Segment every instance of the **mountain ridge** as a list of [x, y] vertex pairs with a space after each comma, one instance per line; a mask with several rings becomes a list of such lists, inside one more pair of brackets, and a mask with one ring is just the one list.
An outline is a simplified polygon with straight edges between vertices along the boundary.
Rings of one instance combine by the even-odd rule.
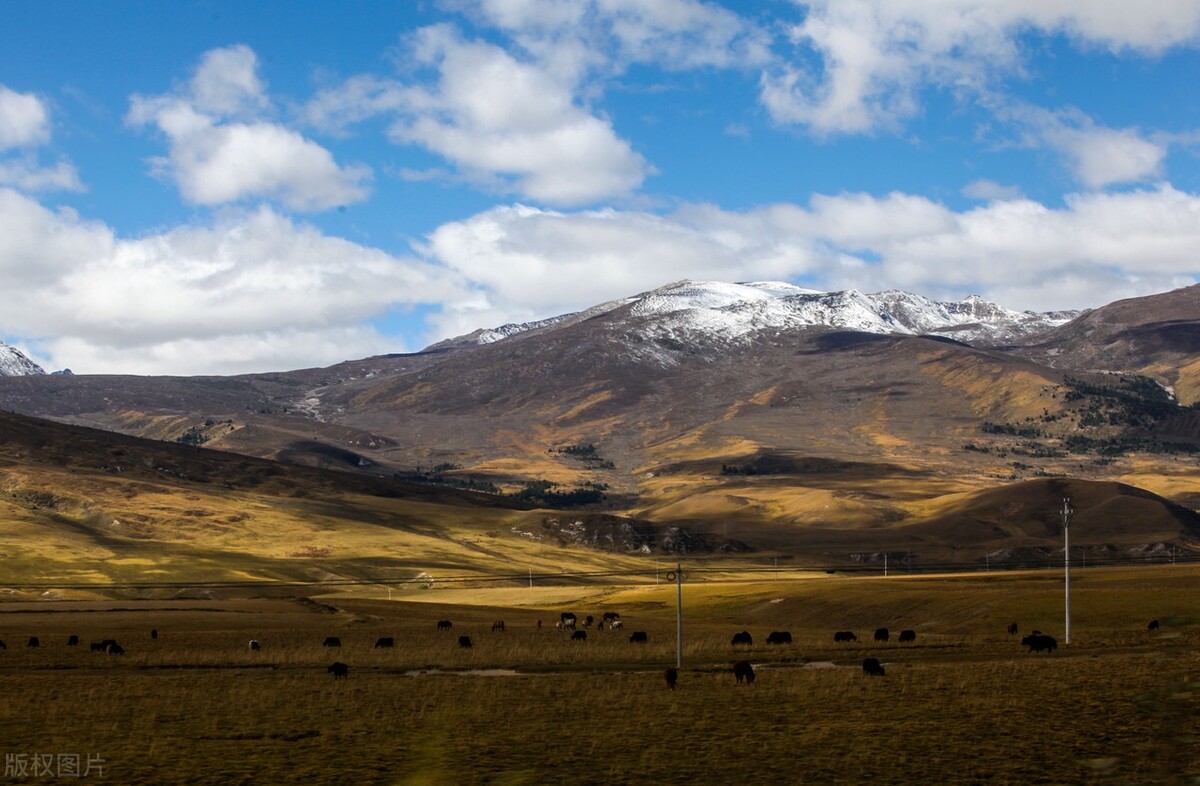
[[581, 311], [524, 323], [510, 323], [494, 328], [481, 329], [431, 345], [427, 351], [503, 341], [531, 332], [567, 327], [587, 319], [625, 309], [631, 317], [644, 321], [647, 336], [680, 340], [719, 341], [737, 345], [748, 334], [760, 331], [821, 327], [847, 329], [870, 333], [911, 335], [944, 334], [965, 342], [991, 345], [1009, 343], [1056, 328], [1087, 312], [1079, 311], [1032, 312], [1011, 310], [973, 294], [959, 301], [941, 302], [895, 288], [867, 295], [857, 290], [822, 292], [780, 282], [753, 282], [733, 283], [681, 280], [637, 295], [603, 303]]

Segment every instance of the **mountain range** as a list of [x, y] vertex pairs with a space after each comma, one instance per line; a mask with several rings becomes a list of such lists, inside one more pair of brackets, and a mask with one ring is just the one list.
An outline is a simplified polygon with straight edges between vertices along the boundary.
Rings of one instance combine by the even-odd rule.
[[552, 319], [476, 331], [414, 353], [348, 361], [328, 368], [232, 377], [24, 376], [0, 379], [0, 409], [147, 438], [352, 473], [501, 493], [548, 510], [563, 507], [685, 533], [687, 548], [843, 562], [869, 562], [898, 549], [918, 560], [976, 562], [990, 555], [1047, 556], [1060, 541], [1055, 512], [1064, 493], [1079, 496], [1080, 526], [1071, 541], [1106, 554], [1138, 554], [1200, 548], [1195, 506], [1200, 503], [1200, 411], [1200, 286], [1119, 302], [1088, 312], [1019, 313], [976, 298], [945, 304], [900, 291], [818, 293], [781, 283], [682, 282]]

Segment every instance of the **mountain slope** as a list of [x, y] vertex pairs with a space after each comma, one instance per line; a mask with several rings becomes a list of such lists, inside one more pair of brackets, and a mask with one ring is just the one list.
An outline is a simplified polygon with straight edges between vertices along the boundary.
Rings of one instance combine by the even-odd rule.
[[1119, 301], [1097, 309], [1053, 330], [1022, 343], [1013, 351], [1062, 368], [1132, 372], [1146, 374], [1174, 387], [1181, 401], [1187, 405], [1200, 400], [1200, 284], [1165, 293]]
[[[1145, 378], [1092, 373], [1039, 361], [1038, 344], [1002, 347], [972, 346], [950, 336], [1001, 334], [1066, 315], [1017, 315], [975, 299], [943, 305], [902, 293], [814, 293], [784, 284], [701, 284], [684, 282], [560, 318], [462, 337], [417, 354], [371, 358], [322, 369], [229, 378], [23, 377], [0, 380], [0, 407], [255, 456], [382, 477], [408, 476], [515, 491], [581, 493], [577, 499], [603, 497], [591, 513], [626, 515], [661, 528], [683, 527], [716, 543], [740, 543], [787, 553], [848, 553], [892, 541], [953, 557], [953, 529], [921, 530], [919, 523], [936, 519], [953, 500], [1016, 483], [1062, 477], [1135, 485], [1184, 505], [1200, 504], [1200, 475], [1192, 458], [1200, 448], [1200, 413], [1189, 411]], [[959, 556], [972, 559], [997, 544], [976, 540]], [[1161, 539], [1167, 530], [1157, 524], [1133, 536]], [[1032, 532], [1012, 532], [1012, 543], [1030, 541]]]
[[15, 348], [0, 341], [0, 376], [11, 376], [42, 375], [47, 372]]

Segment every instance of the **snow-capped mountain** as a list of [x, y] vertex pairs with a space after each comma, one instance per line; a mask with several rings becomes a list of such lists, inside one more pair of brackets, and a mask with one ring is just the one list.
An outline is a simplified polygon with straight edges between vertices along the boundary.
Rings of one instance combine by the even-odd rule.
[[15, 376], [44, 375], [46, 372], [17, 349], [0, 341], [0, 376]]
[[1011, 310], [973, 295], [957, 302], [940, 302], [896, 289], [867, 295], [856, 290], [821, 292], [779, 282], [730, 283], [681, 281], [629, 298], [602, 304], [583, 311], [548, 319], [479, 331], [435, 346], [487, 344], [532, 331], [571, 324], [625, 308], [624, 320], [642, 337], [734, 343], [760, 332], [826, 327], [881, 334], [943, 334], [968, 343], [997, 344], [1056, 328], [1081, 314], [1077, 311], [1037, 312]]

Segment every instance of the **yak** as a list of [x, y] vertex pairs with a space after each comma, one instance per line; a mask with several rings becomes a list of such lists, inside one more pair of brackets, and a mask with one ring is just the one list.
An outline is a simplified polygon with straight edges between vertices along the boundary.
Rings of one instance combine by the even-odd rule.
[[793, 642], [792, 635], [786, 631], [772, 631], [767, 638], [767, 644], [772, 645], [792, 644]]
[[629, 637], [629, 643], [648, 643], [648, 634], [644, 631], [634, 631]]
[[1057, 646], [1056, 638], [1046, 635], [1038, 633], [1027, 636], [1022, 639], [1021, 644], [1028, 647], [1030, 652], [1053, 652]]
[[327, 667], [327, 672], [333, 675], [335, 679], [339, 679], [348, 678], [348, 665], [341, 662], [335, 662]]
[[885, 676], [885, 671], [880, 661], [876, 658], [865, 658], [862, 663], [862, 670], [864, 675], [871, 676]]
[[733, 663], [733, 672], [737, 683], [753, 684], [755, 679], [755, 673], [752, 666], [749, 661], [742, 660]]
[[731, 646], [735, 646], [743, 645], [748, 647], [752, 646], [753, 642], [751, 634], [747, 631], [743, 631], [734, 634], [731, 640]]
[[916, 638], [916, 632], [910, 629], [902, 630], [898, 639], [899, 643], [915, 642]]
[[834, 642], [852, 642], [857, 641], [856, 635], [851, 631], [839, 631], [834, 633]]

